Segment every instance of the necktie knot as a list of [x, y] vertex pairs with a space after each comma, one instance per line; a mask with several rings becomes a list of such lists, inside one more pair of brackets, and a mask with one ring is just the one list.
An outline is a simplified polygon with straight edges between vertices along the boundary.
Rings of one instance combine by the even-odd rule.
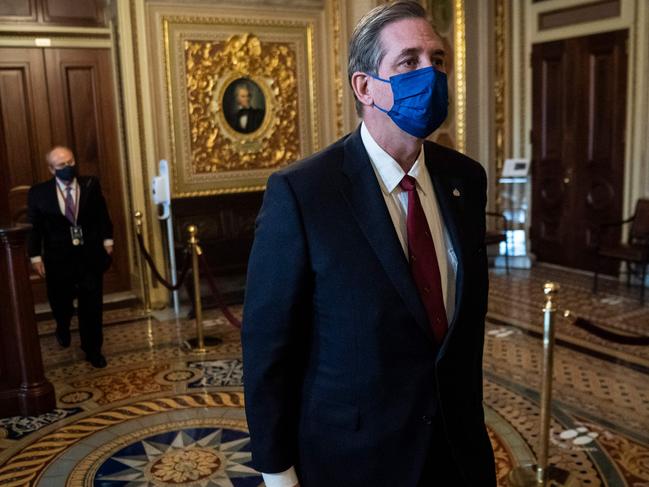
[[405, 175], [399, 184], [402, 190], [409, 192], [415, 190], [416, 186], [416, 179], [413, 177], [409, 175]]
[[65, 191], [66, 189], [67, 194], [70, 194], [72, 190], [72, 185], [71, 183], [67, 183], [66, 186]]

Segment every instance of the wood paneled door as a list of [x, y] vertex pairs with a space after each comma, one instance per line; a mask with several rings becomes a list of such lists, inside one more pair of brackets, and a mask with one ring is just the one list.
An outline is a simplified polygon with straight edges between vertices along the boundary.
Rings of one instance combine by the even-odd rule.
[[[597, 231], [600, 224], [622, 219], [627, 62], [626, 44], [629, 32], [625, 30], [533, 45], [532, 57], [533, 82], [532, 171], [532, 250], [540, 261], [586, 270], [594, 270]], [[619, 241], [620, 233], [608, 232], [605, 238]], [[617, 273], [614, 265], [605, 270], [609, 273]]]
[[106, 25], [105, 8], [107, 4], [106, 0], [0, 0], [0, 22], [7, 24], [38, 24], [50, 26], [101, 27]]
[[[24, 216], [23, 209], [26, 203], [26, 191], [32, 184], [50, 178], [44, 158], [45, 152], [53, 145], [67, 145], [74, 151], [81, 175], [92, 175], [99, 178], [114, 223], [115, 251], [113, 265], [105, 277], [105, 292], [114, 292], [129, 289], [129, 280], [125, 226], [124, 198], [119, 159], [116, 106], [111, 66], [111, 54], [109, 49], [60, 49], [9, 48], [0, 50], [0, 149], [4, 149], [0, 164], [0, 169], [5, 175], [4, 189], [10, 192], [10, 218], [16, 222]], [[32, 275], [36, 303], [45, 300], [44, 283]]]

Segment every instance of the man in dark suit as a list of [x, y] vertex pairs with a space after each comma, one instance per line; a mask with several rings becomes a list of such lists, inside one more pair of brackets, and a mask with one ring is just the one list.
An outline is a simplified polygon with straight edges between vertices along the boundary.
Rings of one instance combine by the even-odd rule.
[[70, 322], [73, 312], [73, 301], [76, 296], [78, 303], [78, 316], [81, 347], [86, 352], [86, 358], [94, 367], [101, 368], [106, 367], [106, 361], [101, 352], [103, 339], [102, 322], [103, 274], [110, 264], [113, 248], [112, 225], [98, 179], [91, 177], [78, 177], [73, 153], [68, 147], [56, 146], [47, 154], [46, 159], [53, 178], [33, 186], [28, 193], [28, 208], [29, 220], [33, 227], [30, 236], [28, 249], [34, 270], [46, 280], [48, 298], [56, 324], [56, 338], [60, 345], [66, 348], [70, 346]]
[[480, 165], [462, 154], [425, 140], [444, 120], [448, 104], [443, 45], [417, 2], [399, 2], [379, 6], [362, 18], [351, 37], [348, 73], [363, 123], [356, 131], [314, 155], [270, 177], [258, 221], [249, 266], [242, 333], [246, 411], [251, 437], [253, 466], [264, 474], [267, 487], [300, 485], [304, 487], [437, 487], [492, 487], [496, 485], [493, 451], [485, 427], [482, 400], [482, 362], [488, 279], [484, 241], [486, 193], [486, 173]]
[[261, 125], [264, 119], [265, 111], [261, 109], [256, 108], [251, 105], [251, 95], [250, 90], [247, 85], [242, 83], [236, 86], [235, 91], [235, 98], [236, 102], [235, 109], [229, 114], [228, 123], [237, 131], [243, 133], [251, 133], [257, 130]]

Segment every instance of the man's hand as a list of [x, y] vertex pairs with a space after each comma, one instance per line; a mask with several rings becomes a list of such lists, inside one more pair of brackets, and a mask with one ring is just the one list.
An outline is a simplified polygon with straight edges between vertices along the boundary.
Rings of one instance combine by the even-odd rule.
[[45, 276], [45, 269], [44, 265], [42, 261], [37, 261], [39, 262], [34, 262], [32, 263], [32, 267], [37, 274], [42, 278], [46, 277]]
[[109, 245], [104, 247], [106, 252], [108, 255], [112, 255], [113, 251], [113, 246], [111, 245]]

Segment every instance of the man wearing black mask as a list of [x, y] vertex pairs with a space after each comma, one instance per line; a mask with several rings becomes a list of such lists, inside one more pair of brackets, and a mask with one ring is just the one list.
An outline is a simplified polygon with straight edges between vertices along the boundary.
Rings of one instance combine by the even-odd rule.
[[33, 186], [28, 194], [28, 208], [29, 220], [33, 227], [30, 236], [28, 250], [34, 270], [46, 280], [48, 298], [56, 324], [56, 339], [64, 349], [70, 346], [70, 322], [73, 312], [73, 301], [76, 296], [78, 303], [78, 317], [81, 346], [93, 367], [104, 368], [107, 364], [101, 350], [103, 340], [102, 323], [103, 274], [110, 265], [113, 250], [112, 225], [98, 179], [91, 177], [77, 176], [77, 168], [73, 152], [68, 147], [56, 146], [47, 153], [46, 159], [53, 178]]

